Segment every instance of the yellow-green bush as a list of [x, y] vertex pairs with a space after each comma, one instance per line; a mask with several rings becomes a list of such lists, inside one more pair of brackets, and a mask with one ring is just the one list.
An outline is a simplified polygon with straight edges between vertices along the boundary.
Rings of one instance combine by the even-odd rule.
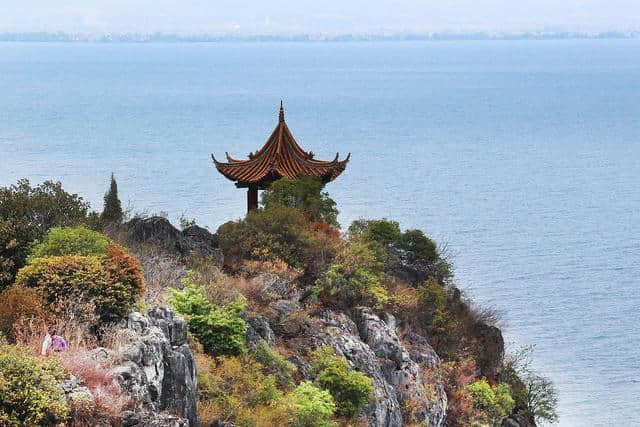
[[312, 368], [316, 375], [316, 384], [330, 392], [333, 397], [336, 404], [338, 414], [348, 416], [352, 416], [358, 413], [368, 402], [373, 390], [372, 380], [362, 373], [351, 369], [347, 361], [344, 357], [338, 356], [331, 348], [323, 347], [314, 352], [313, 357]]
[[63, 391], [58, 385], [59, 381], [66, 377], [64, 370], [57, 365], [54, 359], [39, 359], [28, 355], [28, 350], [14, 346], [0, 345], [0, 425], [20, 427], [25, 426], [43, 426], [56, 425], [66, 420], [68, 413]]
[[257, 209], [249, 212], [246, 218], [238, 221], [231, 221], [220, 226], [217, 232], [220, 246], [225, 256], [225, 264], [232, 269], [237, 269], [243, 260], [272, 261], [282, 260], [290, 267], [303, 270], [307, 275], [313, 275], [325, 269], [335, 251], [333, 244], [331, 231], [311, 227], [302, 212], [296, 209], [276, 204], [265, 209]]
[[511, 395], [511, 390], [508, 384], [499, 384], [493, 387], [484, 378], [465, 387], [470, 396], [473, 408], [481, 412], [476, 417], [477, 420], [483, 420], [492, 425], [499, 425], [503, 418], [510, 414], [514, 407], [515, 402]]
[[106, 254], [109, 244], [108, 238], [102, 234], [88, 229], [84, 227], [56, 227], [51, 229], [41, 242], [34, 247], [31, 254], [32, 258], [48, 256], [77, 255], [87, 256], [89, 255]]
[[294, 427], [332, 427], [337, 424], [331, 419], [336, 409], [336, 406], [331, 394], [325, 390], [320, 389], [316, 387], [309, 381], [305, 381], [298, 385], [285, 399], [288, 410], [292, 417], [291, 424]]
[[172, 289], [168, 302], [176, 312], [186, 317], [189, 330], [202, 346], [206, 352], [214, 356], [237, 355], [246, 352], [245, 335], [247, 328], [247, 323], [239, 316], [245, 307], [245, 299], [241, 296], [229, 304], [215, 308], [207, 298], [202, 288], [196, 287], [190, 282], [185, 281], [185, 288], [181, 290]]

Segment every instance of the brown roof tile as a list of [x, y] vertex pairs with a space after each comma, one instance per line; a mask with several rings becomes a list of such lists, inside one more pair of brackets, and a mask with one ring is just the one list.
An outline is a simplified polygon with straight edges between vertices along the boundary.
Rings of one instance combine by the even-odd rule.
[[220, 162], [212, 155], [213, 161], [218, 171], [230, 180], [237, 182], [236, 186], [243, 187], [253, 184], [264, 187], [273, 181], [281, 177], [292, 178], [308, 175], [319, 177], [325, 182], [330, 182], [344, 171], [349, 160], [350, 154], [343, 160], [339, 160], [339, 154], [331, 161], [314, 160], [312, 152], [305, 152], [296, 142], [284, 120], [284, 110], [281, 101], [279, 120], [278, 124], [262, 148], [255, 153], [250, 154], [248, 160], [238, 160], [233, 158], [226, 153], [227, 162]]

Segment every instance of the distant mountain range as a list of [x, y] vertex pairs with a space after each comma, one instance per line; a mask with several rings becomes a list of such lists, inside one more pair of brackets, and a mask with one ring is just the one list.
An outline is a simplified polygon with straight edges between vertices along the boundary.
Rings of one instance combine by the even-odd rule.
[[554, 31], [506, 32], [445, 32], [423, 33], [337, 34], [252, 35], [230, 34], [199, 34], [187, 35], [163, 33], [140, 34], [134, 33], [110, 34], [94, 34], [51, 32], [25, 32], [21, 33], [11, 32], [0, 33], [0, 42], [84, 42], [107, 43], [151, 43], [155, 42], [178, 43], [207, 42], [334, 42], [357, 41], [391, 41], [450, 40], [543, 40], [566, 39], [625, 39], [640, 38], [640, 30], [626, 31], [586, 32]]

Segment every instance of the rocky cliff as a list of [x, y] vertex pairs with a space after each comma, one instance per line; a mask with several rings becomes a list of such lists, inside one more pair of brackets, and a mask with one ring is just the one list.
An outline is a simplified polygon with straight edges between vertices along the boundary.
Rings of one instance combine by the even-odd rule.
[[326, 310], [308, 316], [299, 303], [300, 293], [292, 291], [293, 287], [287, 285], [287, 281], [270, 274], [257, 279], [265, 283], [264, 295], [270, 300], [265, 310], [266, 316], [252, 316], [247, 319], [250, 326], [247, 332], [247, 341], [251, 348], [263, 340], [272, 345], [277, 341], [296, 354], [289, 359], [297, 365], [300, 373], [305, 377], [310, 377], [307, 355], [310, 351], [321, 346], [330, 346], [340, 355], [344, 356], [353, 368], [364, 373], [372, 379], [374, 388], [373, 397], [363, 412], [368, 425], [376, 427], [397, 427], [412, 423], [433, 427], [443, 426], [446, 418], [447, 398], [442, 382], [430, 378], [428, 384], [422, 373], [439, 367], [440, 360], [425, 338], [415, 335], [406, 340], [401, 340], [397, 334], [395, 320], [391, 315], [380, 316], [367, 307], [357, 307], [349, 312]]
[[122, 356], [122, 364], [116, 368], [123, 388], [134, 398], [138, 410], [123, 414], [124, 424], [130, 426], [158, 425], [149, 423], [148, 418], [159, 412], [164, 412], [177, 415], [187, 420], [190, 426], [198, 426], [195, 394], [196, 390], [196, 368], [193, 355], [186, 342], [186, 325], [181, 317], [174, 316], [172, 312], [165, 308], [155, 308], [144, 315], [135, 311], [128, 316], [126, 327], [134, 333], [132, 343]]

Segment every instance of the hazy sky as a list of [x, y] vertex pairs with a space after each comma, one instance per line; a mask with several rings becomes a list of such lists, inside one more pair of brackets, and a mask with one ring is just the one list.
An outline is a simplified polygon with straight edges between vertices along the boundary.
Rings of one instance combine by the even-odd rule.
[[640, 29], [640, 0], [368, 0], [254, 0], [244, 1], [208, 0], [0, 0], [0, 32], [9, 31], [126, 32], [223, 33], [259, 34], [398, 32], [406, 31], [421, 32], [450, 30], [455, 31], [488, 30], [504, 31], [549, 29], [556, 30], [591, 31]]

